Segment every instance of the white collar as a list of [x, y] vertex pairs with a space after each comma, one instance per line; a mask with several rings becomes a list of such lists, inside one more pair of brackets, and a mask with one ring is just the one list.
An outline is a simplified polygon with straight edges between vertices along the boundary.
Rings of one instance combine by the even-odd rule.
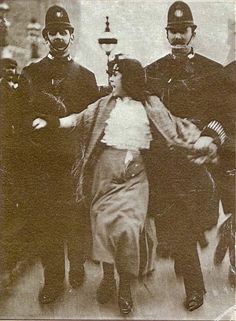
[[122, 102], [125, 103], [131, 100], [131, 97], [127, 96], [123, 97], [122, 98], [120, 97], [116, 97], [116, 101], [118, 102]]
[[[71, 61], [72, 59], [71, 55], [70, 54], [64, 57], [59, 58], [62, 59], [63, 61], [63, 59], [67, 61]], [[47, 56], [50, 60], [54, 60], [56, 58], [49, 52]]]

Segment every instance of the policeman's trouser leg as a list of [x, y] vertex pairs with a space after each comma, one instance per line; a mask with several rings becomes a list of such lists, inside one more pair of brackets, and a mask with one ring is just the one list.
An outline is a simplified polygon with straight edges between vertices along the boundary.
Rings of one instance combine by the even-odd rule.
[[187, 243], [182, 245], [175, 254], [175, 262], [178, 267], [181, 270], [179, 271], [183, 278], [185, 288], [186, 296], [188, 296], [195, 292], [202, 294], [205, 293], [205, 289], [203, 277], [200, 263], [199, 256], [197, 250], [197, 244], [189, 244]]
[[63, 240], [59, 240], [54, 243], [51, 239], [51, 244], [47, 247], [43, 248], [46, 250], [41, 251], [41, 259], [44, 270], [44, 280], [45, 284], [55, 285], [62, 284], [64, 280], [65, 274], [65, 269], [64, 248], [64, 244]]
[[46, 285], [50, 285], [55, 286], [59, 284], [63, 284], [64, 279], [65, 275], [65, 265], [64, 242], [64, 237], [62, 229], [62, 225], [60, 221], [60, 218], [55, 216], [55, 218], [51, 217], [44, 217], [39, 226], [37, 241], [39, 248], [39, 253], [43, 267], [44, 271], [44, 280]]
[[70, 218], [64, 218], [69, 221], [66, 222], [67, 228], [67, 232], [65, 236], [67, 242], [68, 256], [69, 264], [70, 262], [69, 279], [70, 284], [73, 288], [77, 288], [81, 286], [84, 280], [85, 276], [84, 264], [85, 262], [85, 252], [86, 244], [84, 236], [84, 232], [81, 228], [82, 225], [78, 214], [75, 210], [71, 214]]
[[80, 268], [85, 262], [86, 247], [87, 245], [85, 241], [84, 233], [83, 229], [79, 226], [80, 222], [78, 222], [78, 217], [77, 219], [76, 217], [77, 221], [73, 220], [75, 224], [70, 224], [68, 233], [67, 234], [66, 239], [67, 241], [68, 257], [70, 264], [70, 269], [74, 269], [75, 270]]
[[53, 235], [51, 230], [51, 238], [49, 234], [45, 237], [43, 241], [45, 242], [40, 248], [40, 256], [44, 271], [44, 286], [40, 289], [39, 296], [39, 301], [41, 304], [45, 304], [53, 302], [63, 293], [64, 289], [65, 266], [64, 253], [64, 243], [63, 238], [57, 237], [57, 235]]

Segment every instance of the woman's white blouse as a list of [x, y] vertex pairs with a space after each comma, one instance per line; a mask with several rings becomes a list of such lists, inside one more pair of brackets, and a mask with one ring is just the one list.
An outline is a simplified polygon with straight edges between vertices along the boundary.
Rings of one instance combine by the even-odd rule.
[[134, 100], [128, 97], [123, 98], [123, 100], [117, 97], [115, 108], [111, 111], [109, 119], [106, 122], [105, 133], [102, 139], [102, 142], [109, 146], [119, 149], [137, 150], [150, 148], [150, 142], [152, 139], [149, 122], [145, 109], [142, 103]]

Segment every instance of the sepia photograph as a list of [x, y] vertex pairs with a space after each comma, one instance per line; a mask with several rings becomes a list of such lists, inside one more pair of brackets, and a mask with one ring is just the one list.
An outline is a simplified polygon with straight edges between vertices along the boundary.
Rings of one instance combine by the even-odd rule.
[[233, 0], [0, 0], [0, 320], [157, 320], [175, 320], [236, 321], [235, 289], [236, 283], [235, 248], [235, 134], [236, 87], [235, 26], [236, 4]]

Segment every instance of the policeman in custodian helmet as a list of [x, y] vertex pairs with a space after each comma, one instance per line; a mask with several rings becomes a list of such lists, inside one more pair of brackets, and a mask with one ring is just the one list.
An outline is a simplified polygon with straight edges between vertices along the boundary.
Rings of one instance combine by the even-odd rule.
[[[67, 54], [67, 51], [74, 38], [73, 31], [74, 33], [74, 28], [71, 24], [67, 13], [65, 9], [56, 5], [49, 8], [46, 14], [45, 21], [45, 28], [41, 31], [44, 38], [49, 45], [52, 54], [57, 55], [63, 55]], [[57, 37], [57, 33], [59, 33], [60, 37]]]
[[57, 299], [64, 289], [65, 265], [64, 240], [68, 246], [68, 258], [70, 262], [69, 281], [73, 288], [79, 287], [83, 282], [85, 276], [84, 267], [85, 255], [81, 225], [83, 227], [81, 211], [74, 199], [74, 189], [71, 174], [71, 168], [75, 160], [74, 150], [75, 133], [69, 132], [64, 134], [53, 131], [40, 132], [36, 134], [33, 129], [31, 120], [37, 118], [39, 114], [44, 114], [46, 118], [51, 120], [74, 113], [79, 113], [98, 98], [98, 90], [94, 74], [90, 71], [73, 60], [69, 50], [74, 38], [74, 28], [65, 9], [57, 4], [48, 9], [45, 20], [45, 27], [42, 32], [49, 49], [48, 55], [39, 61], [24, 68], [20, 78], [18, 91], [22, 109], [22, 115], [29, 115], [28, 121], [23, 119], [21, 133], [25, 134], [22, 140], [27, 143], [25, 154], [27, 167], [25, 178], [27, 186], [34, 186], [34, 188], [28, 191], [30, 202], [25, 204], [26, 208], [29, 212], [28, 219], [28, 233], [35, 236], [35, 245], [40, 255], [44, 270], [44, 285], [39, 294], [40, 303], [49, 303]]
[[[192, 43], [195, 36], [196, 27], [190, 7], [184, 1], [176, 1], [170, 6], [167, 17], [167, 24], [166, 28], [167, 38], [171, 48], [171, 53], [155, 61], [146, 67], [146, 72], [148, 88], [151, 93], [158, 95], [167, 108], [176, 116], [189, 119], [197, 125], [202, 132], [201, 142], [198, 146], [199, 150], [213, 141], [223, 145], [225, 138], [225, 134], [220, 122], [221, 116], [221, 109], [219, 96], [220, 90], [217, 80], [223, 69], [220, 64], [208, 58], [194, 52]], [[166, 151], [166, 156], [163, 165], [163, 169], [159, 181], [159, 186], [171, 186], [167, 197], [163, 188], [163, 203], [160, 207], [159, 212], [166, 213], [156, 218], [157, 237], [159, 237], [159, 245], [168, 243], [171, 249], [175, 265], [176, 274], [183, 277], [186, 295], [185, 308], [190, 311], [195, 310], [203, 304], [204, 299], [205, 287], [197, 249], [197, 241], [202, 247], [208, 245], [203, 233], [217, 223], [218, 207], [218, 199], [211, 180], [203, 168], [195, 166], [175, 151]], [[171, 230], [171, 226], [175, 226], [175, 230]], [[205, 202], [198, 202], [204, 198]], [[163, 184], [160, 183], [163, 178]]]
[[195, 35], [195, 29], [198, 27], [194, 23], [192, 13], [190, 7], [185, 3], [181, 1], [177, 1], [171, 5], [168, 12], [167, 23], [166, 32], [167, 30], [167, 38], [171, 46], [173, 54], [177, 57], [181, 57], [181, 54], [188, 54], [192, 51], [191, 47], [191, 43]]

